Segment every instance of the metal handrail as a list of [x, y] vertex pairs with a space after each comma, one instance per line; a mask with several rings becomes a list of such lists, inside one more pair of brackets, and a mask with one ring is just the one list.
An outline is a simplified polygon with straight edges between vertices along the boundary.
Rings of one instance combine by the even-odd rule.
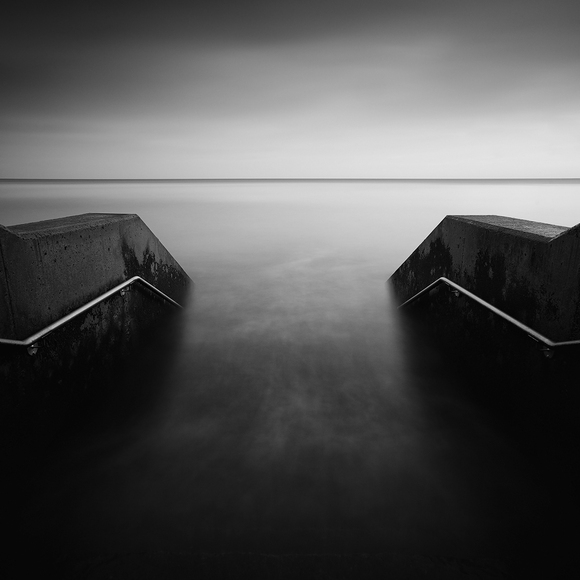
[[141, 277], [139, 276], [133, 276], [133, 277], [118, 285], [61, 318], [25, 339], [21, 340], [0, 338], [0, 344], [4, 344], [29, 347], [29, 351], [33, 355], [37, 347], [35, 343], [46, 336], [51, 332], [67, 323], [74, 318], [85, 312], [118, 292], [124, 293], [133, 283], [138, 283], [143, 285], [168, 302], [179, 308], [183, 308], [181, 305]]
[[580, 345], [580, 340], [562, 341], [559, 342], [553, 341], [514, 318], [486, 301], [454, 282], [445, 277], [440, 277], [400, 305], [399, 309], [413, 302], [440, 284], [444, 284], [452, 288], [454, 293], [460, 293], [466, 296], [518, 328], [527, 333], [530, 338], [545, 345], [546, 348], [550, 351], [556, 347]]

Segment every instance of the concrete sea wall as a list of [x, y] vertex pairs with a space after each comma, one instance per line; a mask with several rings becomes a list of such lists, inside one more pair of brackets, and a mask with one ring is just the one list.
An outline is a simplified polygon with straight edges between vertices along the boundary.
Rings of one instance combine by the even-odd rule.
[[0, 226], [0, 258], [2, 265], [0, 272], [0, 338], [24, 338], [132, 276], [139, 275], [176, 300], [183, 301], [187, 293], [188, 277], [176, 261], [137, 215], [107, 214], [86, 214], [9, 227]]
[[580, 337], [580, 225], [570, 228], [498, 216], [447, 216], [396, 271], [390, 279], [396, 294], [401, 302], [409, 298], [439, 277], [444, 275], [530, 327], [556, 341], [571, 340]]
[[[157, 238], [137, 215], [113, 214], [85, 214], [76, 216], [8, 227], [0, 226], [0, 338], [23, 340], [133, 276], [140, 276], [181, 304], [185, 303], [192, 285], [190, 278]], [[57, 429], [63, 418], [73, 410], [83, 407], [115, 385], [148, 332], [156, 332], [166, 319], [175, 316], [177, 309], [147, 289], [134, 284], [127, 293], [115, 294], [40, 340], [38, 351], [32, 357], [23, 346], [0, 344], [1, 419], [4, 429], [37, 438]]]
[[[447, 216], [392, 275], [389, 281], [396, 297], [401, 304], [443, 275], [554, 342], [580, 339], [580, 225], [570, 228], [498, 216]], [[447, 285], [440, 285], [399, 311], [414, 330], [416, 339], [413, 348], [420, 348], [423, 340], [449, 368], [457, 372], [462, 393], [504, 416], [507, 424], [531, 437], [537, 437], [536, 445], [548, 455], [566, 460], [556, 452], [569, 448], [561, 442], [577, 440], [577, 419], [580, 397], [576, 386], [580, 372], [580, 346], [564, 346], [550, 350], [521, 330], [460, 293], [456, 296]]]
[[[444, 283], [398, 310], [407, 331], [406, 355], [416, 372], [429, 373], [429, 366], [420, 368], [426, 351], [434, 368], [443, 367], [454, 379], [450, 392], [459, 405], [464, 402], [494, 422], [508, 444], [513, 445], [535, 466], [542, 466], [530, 472], [530, 481], [541, 475], [555, 483], [550, 502], [555, 515], [553, 529], [569, 529], [561, 518], [577, 519], [574, 505], [580, 478], [580, 435], [578, 378], [580, 374], [580, 345], [563, 345], [549, 349], [522, 330], [460, 292], [455, 293]], [[402, 304], [442, 275], [553, 341], [575, 341], [580, 339], [580, 225], [570, 228], [498, 216], [446, 216], [390, 278], [391, 289]], [[432, 386], [432, 401], [449, 397], [435, 382]], [[568, 546], [563, 534], [557, 539], [558, 546]], [[572, 549], [562, 547], [561, 554]]]

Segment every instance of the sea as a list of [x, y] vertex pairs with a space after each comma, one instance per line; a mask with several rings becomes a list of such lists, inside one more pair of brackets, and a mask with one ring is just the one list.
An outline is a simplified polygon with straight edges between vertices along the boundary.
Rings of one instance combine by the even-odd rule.
[[566, 226], [580, 223], [580, 180], [0, 180], [0, 224], [7, 226], [91, 212], [138, 214], [195, 282], [187, 308], [148, 344], [140, 361], [113, 388], [106, 405], [47, 451], [31, 484], [19, 524], [29, 546], [41, 546], [58, 561], [107, 562], [105, 555], [182, 554], [291, 554], [404, 553], [474, 562], [497, 562], [498, 569], [516, 553], [534, 560], [538, 543], [529, 538], [548, 537], [551, 491], [546, 486], [544, 469], [488, 408], [470, 397], [470, 377], [456, 374], [431, 343], [398, 312], [386, 280], [446, 215], [495, 214]]

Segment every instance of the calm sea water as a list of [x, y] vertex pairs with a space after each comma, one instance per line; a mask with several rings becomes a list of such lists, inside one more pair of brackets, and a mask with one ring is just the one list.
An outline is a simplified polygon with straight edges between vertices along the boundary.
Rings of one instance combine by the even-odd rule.
[[570, 226], [580, 221], [580, 179], [556, 182], [532, 181], [396, 181], [236, 181], [48, 182], [0, 181], [0, 224], [9, 225], [90, 212], [137, 213], [194, 277], [206, 264], [255, 263], [261, 259], [300, 258], [324, 254], [351, 257], [368, 262], [383, 278], [393, 271], [446, 215], [495, 214]]
[[138, 213], [195, 281], [194, 299], [178, 322], [155, 339], [103, 411], [86, 429], [55, 449], [38, 477], [21, 523], [25, 534], [50, 548], [53, 553], [222, 552], [331, 552], [400, 550], [459, 557], [501, 557], [512, 552], [537, 525], [547, 499], [534, 467], [488, 413], [460, 393], [470, 389], [443, 366], [436, 352], [397, 317], [384, 281], [447, 214], [497, 214], [570, 226], [580, 221], [580, 181], [564, 182], [167, 182], [0, 182], [0, 224], [9, 225], [88, 212]]

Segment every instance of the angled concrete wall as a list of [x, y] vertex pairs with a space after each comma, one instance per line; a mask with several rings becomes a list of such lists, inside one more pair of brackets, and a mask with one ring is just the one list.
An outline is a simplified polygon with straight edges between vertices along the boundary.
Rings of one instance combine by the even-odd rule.
[[185, 300], [190, 279], [173, 257], [137, 215], [127, 214], [97, 214], [93, 213], [9, 227], [0, 226], [0, 337], [6, 338], [23, 339], [132, 276], [139, 275], [179, 302]]
[[[563, 448], [562, 442], [578, 441], [578, 414], [580, 395], [576, 386], [580, 372], [580, 351], [578, 346], [560, 347], [549, 353], [522, 331], [466, 297], [454, 295], [446, 285], [440, 285], [427, 295], [399, 311], [415, 338], [407, 356], [413, 361], [413, 350], [427, 345], [459, 379], [461, 393], [479, 406], [491, 411], [514, 437], [523, 439], [550, 457], [557, 457]], [[449, 278], [550, 339], [557, 341], [580, 339], [580, 226], [570, 228], [497, 216], [447, 216], [395, 272], [390, 279], [395, 294], [402, 303], [441, 276]]]
[[397, 296], [402, 303], [439, 277], [446, 276], [554, 341], [580, 338], [580, 226], [569, 228], [499, 216], [447, 216], [396, 271], [390, 278]]
[[[129, 278], [139, 275], [183, 305], [192, 284], [187, 274], [137, 215], [85, 214], [60, 219], [0, 228], [0, 338], [23, 340]], [[41, 339], [37, 353], [32, 357], [25, 347], [0, 343], [0, 441], [31, 441], [30, 449], [37, 447], [72, 416], [82, 416], [92, 403], [114, 388], [122, 388], [119, 377], [138, 369], [138, 351], [151, 343], [167, 324], [171, 326], [165, 341], [168, 345], [177, 338], [179, 324], [172, 324], [179, 310], [137, 283], [124, 295], [117, 293]]]

